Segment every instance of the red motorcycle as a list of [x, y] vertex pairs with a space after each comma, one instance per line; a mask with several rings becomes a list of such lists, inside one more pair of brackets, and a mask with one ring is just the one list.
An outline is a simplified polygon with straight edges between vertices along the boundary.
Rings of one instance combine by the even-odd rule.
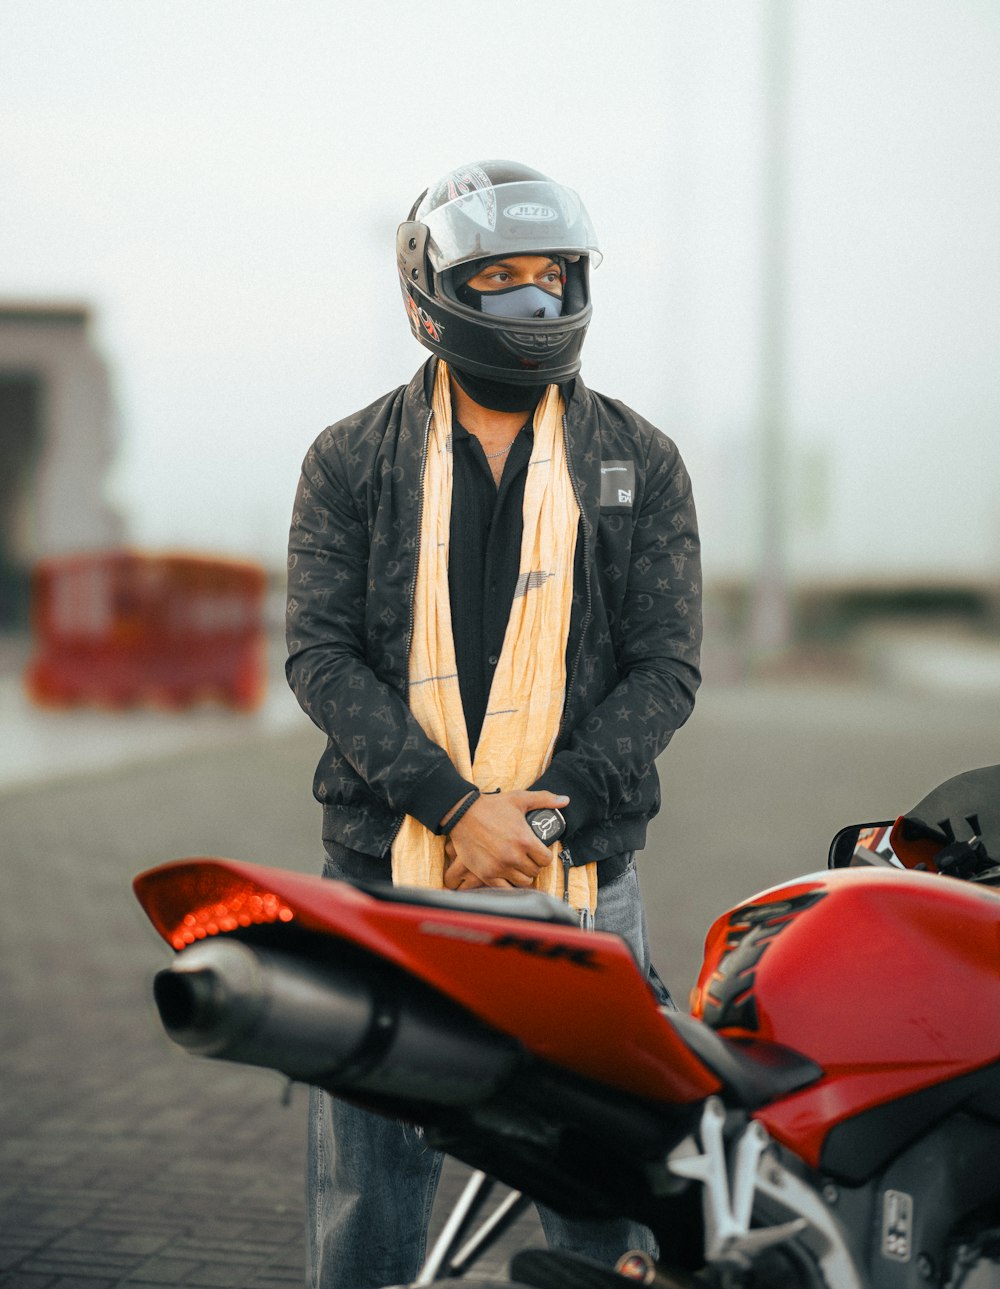
[[[629, 1256], [614, 1271], [558, 1251], [524, 1250], [511, 1263], [513, 1280], [543, 1289], [625, 1285], [630, 1277], [668, 1289], [692, 1286], [827, 1289], [983, 1289], [1000, 1286], [1000, 905], [1000, 776], [999, 766], [956, 776], [899, 819], [842, 829], [832, 844], [828, 868], [766, 890], [719, 918], [711, 928], [690, 1016], [661, 1009], [621, 939], [581, 929], [570, 908], [536, 892], [437, 892], [343, 883], [220, 859], [190, 859], [155, 868], [135, 880], [136, 893], [155, 927], [180, 956], [154, 980], [155, 1001], [168, 1034], [192, 1053], [274, 1068], [380, 1112], [421, 1124], [431, 1143], [477, 1169], [417, 1283], [461, 1275], [532, 1198], [581, 1217], [629, 1216], [650, 1226], [660, 1243], [660, 1262]], [[516, 1188], [473, 1234], [468, 1233], [493, 1176]]]

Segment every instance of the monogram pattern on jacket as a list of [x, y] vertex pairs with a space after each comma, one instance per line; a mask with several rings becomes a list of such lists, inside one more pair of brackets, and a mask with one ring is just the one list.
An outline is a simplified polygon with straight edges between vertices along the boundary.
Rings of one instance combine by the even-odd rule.
[[[383, 854], [425, 779], [440, 767], [447, 754], [425, 736], [407, 706], [407, 664], [422, 496], [423, 469], [434, 359], [408, 383], [356, 415], [323, 430], [305, 456], [288, 542], [287, 677], [304, 710], [329, 739], [314, 778], [314, 794], [324, 807], [324, 836], [366, 853]], [[574, 840], [574, 859], [593, 858], [641, 845], [646, 823], [659, 807], [659, 788], [654, 761], [690, 714], [700, 679], [701, 598], [699, 544], [689, 478], [674, 443], [624, 405], [588, 390], [579, 379], [565, 389], [568, 460], [582, 515], [575, 570], [565, 710], [553, 764], [590, 800], [592, 820]], [[601, 461], [635, 463], [632, 507], [601, 508]]]

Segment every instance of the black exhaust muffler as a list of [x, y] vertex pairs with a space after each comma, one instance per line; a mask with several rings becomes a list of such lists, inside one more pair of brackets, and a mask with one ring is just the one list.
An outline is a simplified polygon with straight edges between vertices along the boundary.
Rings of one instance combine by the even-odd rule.
[[471, 1106], [485, 1101], [506, 1081], [519, 1061], [520, 1047], [512, 1040], [489, 1029], [459, 1007], [414, 980], [374, 962], [311, 960], [301, 955], [253, 947], [236, 939], [218, 938], [191, 946], [154, 979], [154, 996], [165, 1031], [177, 1044], [196, 1054], [275, 1069], [290, 1077], [345, 1094], [374, 1095], [446, 1106]]

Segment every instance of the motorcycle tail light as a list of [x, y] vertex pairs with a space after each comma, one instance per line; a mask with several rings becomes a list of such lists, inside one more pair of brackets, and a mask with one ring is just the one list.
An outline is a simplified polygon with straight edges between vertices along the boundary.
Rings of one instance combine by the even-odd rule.
[[182, 949], [196, 940], [246, 927], [279, 921], [286, 922], [293, 920], [294, 914], [276, 895], [267, 892], [261, 893], [249, 887], [234, 894], [224, 902], [201, 906], [185, 914], [181, 924], [169, 939], [175, 949]]
[[198, 940], [252, 926], [294, 920], [295, 913], [282, 898], [270, 890], [241, 876], [216, 869], [193, 865], [171, 873], [149, 874], [136, 882], [136, 893], [156, 929], [174, 949], [181, 950]]

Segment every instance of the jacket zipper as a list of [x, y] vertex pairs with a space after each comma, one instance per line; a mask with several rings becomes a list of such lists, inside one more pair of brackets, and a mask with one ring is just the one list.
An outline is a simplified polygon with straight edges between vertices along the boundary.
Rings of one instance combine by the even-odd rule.
[[[569, 906], [569, 880], [570, 872], [573, 867], [571, 853], [568, 847], [563, 846], [560, 857], [563, 865], [564, 877], [564, 885], [563, 902]], [[594, 916], [588, 906], [576, 910], [581, 930], [590, 931], [595, 929]]]
[[[581, 627], [579, 644], [567, 682], [563, 712], [555, 742], [560, 737], [565, 727], [572, 690], [582, 654], [586, 632], [592, 615], [592, 598], [590, 544], [590, 526], [583, 503], [570, 452], [567, 417], [564, 412], [562, 420], [564, 451], [567, 468], [580, 514], [584, 535], [584, 565], [586, 596], [586, 608]], [[564, 870], [564, 902], [569, 905], [569, 876], [573, 866], [571, 851], [565, 844], [560, 852]], [[594, 930], [594, 919], [589, 907], [578, 910], [581, 929]]]
[[563, 867], [564, 883], [563, 902], [569, 905], [569, 877], [572, 866], [572, 857], [569, 847], [563, 845], [560, 856]]
[[[415, 621], [415, 601], [417, 577], [419, 571], [420, 543], [424, 502], [424, 484], [429, 443], [429, 433], [433, 418], [432, 408], [427, 415], [418, 486], [418, 507], [416, 531], [416, 547], [413, 576], [409, 600], [407, 629], [405, 638], [404, 661], [406, 669], [403, 692], [404, 701], [408, 701], [409, 658]], [[390, 849], [403, 825], [406, 816], [404, 812], [397, 817], [389, 842]]]
[[562, 422], [565, 459], [574, 494], [580, 513], [584, 534], [584, 564], [586, 596], [586, 608], [581, 627], [579, 644], [567, 682], [565, 699], [563, 711], [555, 741], [562, 735], [567, 719], [570, 697], [582, 654], [586, 632], [592, 615], [592, 599], [590, 545], [590, 524], [587, 518], [573, 466], [569, 446], [567, 417], [564, 411]]

